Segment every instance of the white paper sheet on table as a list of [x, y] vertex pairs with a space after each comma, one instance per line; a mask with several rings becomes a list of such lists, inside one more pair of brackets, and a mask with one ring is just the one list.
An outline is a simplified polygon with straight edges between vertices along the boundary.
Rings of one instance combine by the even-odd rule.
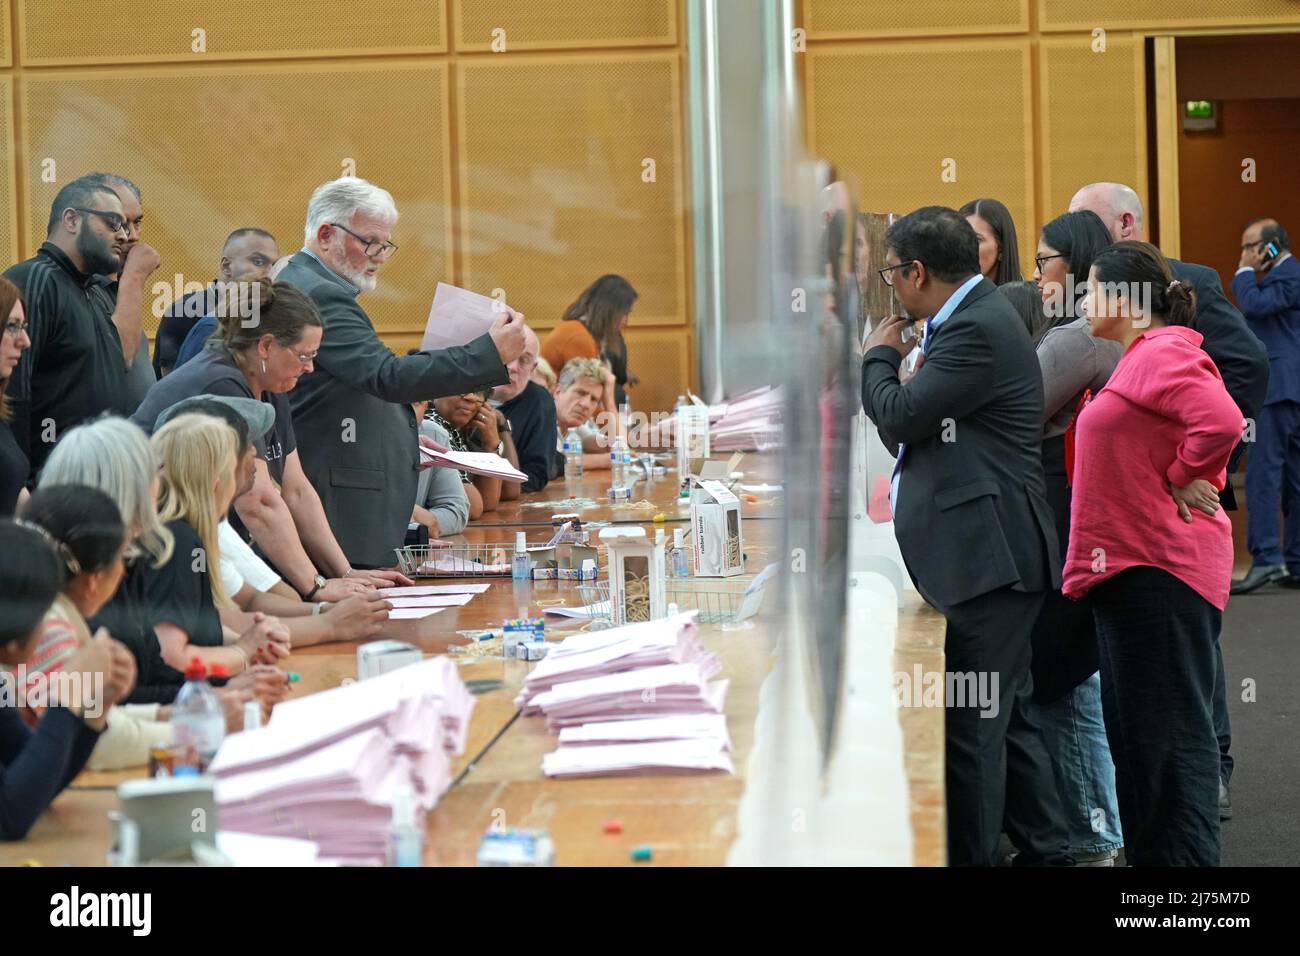
[[429, 608], [445, 608], [462, 606], [474, 598], [474, 594], [449, 594], [441, 595], [392, 596], [386, 599], [396, 609]]
[[726, 716], [721, 714], [691, 714], [583, 724], [562, 729], [559, 734], [560, 745], [642, 742], [693, 739], [718, 739], [730, 750], [730, 740], [726, 725]]
[[641, 743], [564, 747], [543, 757], [543, 772], [549, 776], [588, 776], [658, 770], [693, 770], [700, 771], [721, 770], [734, 774], [734, 767], [722, 742], [711, 738]]
[[580, 619], [591, 619], [595, 617], [601, 617], [608, 616], [610, 611], [609, 602], [605, 601], [583, 606], [573, 607], [549, 607], [544, 609], [544, 614]]
[[447, 609], [444, 607], [394, 607], [389, 613], [389, 620], [419, 620]]
[[430, 462], [437, 467], [455, 468], [473, 474], [499, 478], [506, 481], [515, 482], [525, 482], [528, 476], [510, 465], [508, 460], [491, 452], [460, 452], [452, 450], [445, 452], [436, 452], [422, 445], [420, 449], [421, 462]]
[[495, 319], [507, 309], [505, 303], [440, 281], [436, 287], [421, 345], [422, 350], [434, 350], [467, 345], [489, 330]]
[[471, 594], [480, 594], [486, 591], [492, 586], [488, 583], [463, 583], [465, 584], [423, 585], [383, 588], [379, 589], [379, 594], [385, 598], [400, 597], [415, 597], [433, 595]]
[[235, 866], [254, 867], [318, 866], [319, 845], [313, 841], [226, 830], [218, 830], [215, 837], [217, 849], [231, 860]]

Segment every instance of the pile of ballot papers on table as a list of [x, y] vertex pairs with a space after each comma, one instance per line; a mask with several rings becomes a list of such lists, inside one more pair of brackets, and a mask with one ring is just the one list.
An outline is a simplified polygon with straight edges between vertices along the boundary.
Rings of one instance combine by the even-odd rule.
[[525, 715], [544, 714], [550, 731], [559, 731], [559, 749], [544, 756], [542, 769], [548, 776], [562, 777], [686, 770], [734, 772], [723, 710], [728, 680], [709, 680], [722, 668], [719, 659], [699, 643], [694, 611], [613, 629], [573, 634], [555, 646], [529, 674], [515, 703]]
[[[780, 388], [765, 386], [718, 404], [707, 405], [711, 452], [738, 451], [764, 451], [781, 445], [783, 428], [782, 421], [783, 394]], [[667, 442], [675, 435], [678, 422], [676, 415], [660, 424], [660, 440]]]
[[221, 828], [248, 833], [309, 839], [319, 844], [320, 861], [352, 865], [383, 865], [395, 794], [404, 790], [411, 793], [422, 821], [451, 783], [450, 756], [463, 753], [473, 701], [450, 658], [435, 657], [372, 678], [277, 704], [266, 727], [226, 737], [209, 770], [216, 778], [215, 794]]

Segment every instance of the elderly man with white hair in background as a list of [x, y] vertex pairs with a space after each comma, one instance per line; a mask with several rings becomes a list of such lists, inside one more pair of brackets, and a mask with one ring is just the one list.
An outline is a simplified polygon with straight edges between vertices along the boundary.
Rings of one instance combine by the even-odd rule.
[[324, 326], [323, 340], [315, 356], [298, 356], [306, 364], [315, 363], [290, 394], [302, 465], [319, 495], [334, 534], [353, 567], [391, 567], [405, 539], [420, 468], [418, 425], [410, 403], [507, 383], [507, 366], [524, 350], [523, 316], [506, 309], [489, 330], [465, 346], [400, 356], [385, 347], [356, 297], [376, 288], [378, 272], [398, 248], [389, 240], [399, 214], [388, 191], [357, 177], [343, 177], [317, 187], [308, 204], [304, 245], [278, 276], [296, 286], [317, 304]]
[[[1253, 422], [1263, 405], [1269, 382], [1269, 360], [1264, 346], [1248, 326], [1243, 315], [1227, 300], [1217, 273], [1209, 267], [1168, 258], [1174, 278], [1194, 286], [1196, 314], [1194, 328], [1204, 337], [1200, 347], [1210, 356], [1221, 376], [1225, 387], [1246, 420]], [[1070, 202], [1069, 211], [1091, 210], [1101, 218], [1115, 241], [1130, 240], [1144, 241], [1144, 223], [1142, 202], [1132, 188], [1118, 183], [1098, 182], [1080, 188]], [[1233, 814], [1228, 786], [1234, 763], [1229, 753], [1231, 738], [1226, 702], [1226, 682], [1218, 635], [1214, 636], [1218, 672], [1213, 699], [1213, 717], [1221, 754], [1220, 817], [1227, 820]], [[1220, 502], [1227, 511], [1237, 507], [1230, 479], [1220, 494]], [[1226, 472], [1234, 474], [1245, 444], [1240, 442], [1231, 457]]]
[[[528, 477], [521, 490], [525, 492], [539, 491], [545, 488], [554, 467], [556, 423], [556, 407], [554, 398], [548, 390], [531, 379], [539, 358], [540, 346], [537, 335], [525, 325], [525, 348], [518, 358], [508, 365], [509, 383], [496, 387], [491, 398], [505, 418], [519, 458], [519, 467]], [[516, 498], [520, 486], [506, 484], [503, 488], [502, 499], [507, 501], [507, 489], [514, 488]]]

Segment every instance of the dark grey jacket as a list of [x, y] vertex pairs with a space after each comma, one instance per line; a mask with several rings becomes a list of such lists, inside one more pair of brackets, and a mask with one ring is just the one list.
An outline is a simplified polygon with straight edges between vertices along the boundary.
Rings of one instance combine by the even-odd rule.
[[320, 496], [332, 530], [353, 565], [392, 567], [398, 562], [393, 550], [402, 546], [415, 499], [418, 474], [418, 426], [409, 403], [506, 383], [509, 376], [490, 337], [486, 333], [467, 346], [398, 357], [380, 341], [368, 316], [356, 302], [357, 289], [303, 251], [298, 252], [277, 278], [296, 286], [317, 304], [325, 331], [313, 371], [303, 376], [290, 394], [299, 453], [305, 473]]
[[862, 371], [862, 404], [887, 445], [907, 442], [895, 515], [896, 535], [907, 566], [924, 598], [941, 610], [1004, 587], [1030, 592], [1060, 587], [1058, 543], [1051, 510], [1046, 499], [1041, 454], [1043, 385], [1032, 341], [1011, 304], [985, 278], [970, 291], [950, 317], [935, 330], [922, 367], [905, 387], [898, 382], [899, 352], [884, 345], [865, 354]]

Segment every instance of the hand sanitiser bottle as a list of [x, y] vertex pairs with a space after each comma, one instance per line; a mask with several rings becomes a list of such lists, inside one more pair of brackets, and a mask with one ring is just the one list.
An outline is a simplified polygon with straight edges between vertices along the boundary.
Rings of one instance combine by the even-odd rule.
[[682, 528], [674, 529], [673, 542], [673, 547], [670, 552], [672, 577], [683, 578], [689, 577], [689, 570], [686, 552], [684, 546], [684, 534]]
[[512, 562], [512, 580], [528, 580], [530, 576], [529, 557], [527, 551], [526, 532], [516, 532], [515, 551]]
[[394, 795], [392, 819], [389, 832], [389, 844], [388, 861], [390, 866], [399, 867], [418, 867], [422, 866], [423, 832], [416, 822], [416, 809], [413, 794], [409, 785], [404, 784], [399, 786]]

